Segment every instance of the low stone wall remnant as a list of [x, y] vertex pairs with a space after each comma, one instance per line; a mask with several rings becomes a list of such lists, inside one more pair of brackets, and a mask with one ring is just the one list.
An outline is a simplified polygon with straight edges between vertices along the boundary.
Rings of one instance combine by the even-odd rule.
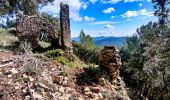
[[117, 49], [115, 48], [117, 47], [111, 46], [105, 46], [104, 49], [101, 50], [99, 60], [99, 65], [101, 68], [102, 69], [103, 69], [110, 75], [112, 80], [116, 80], [119, 76], [119, 72], [120, 74], [119, 70], [121, 65], [122, 65], [121, 60], [121, 58], [119, 54], [119, 50]]

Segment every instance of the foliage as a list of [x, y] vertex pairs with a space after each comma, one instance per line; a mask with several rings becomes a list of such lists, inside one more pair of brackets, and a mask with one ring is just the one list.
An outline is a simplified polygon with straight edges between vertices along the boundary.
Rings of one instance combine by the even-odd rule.
[[60, 56], [55, 59], [60, 63], [64, 65], [66, 65], [70, 62], [66, 57]]
[[0, 9], [1, 12], [0, 13], [1, 16], [6, 15], [10, 15], [14, 14], [19, 11], [23, 11], [23, 13], [27, 15], [31, 15], [36, 14], [38, 10], [39, 4], [42, 6], [43, 6], [49, 3], [49, 2], [53, 2], [55, 0], [0, 0], [0, 6], [1, 4]]
[[83, 47], [88, 48], [93, 48], [94, 46], [93, 40], [92, 39], [90, 35], [85, 35], [84, 31], [82, 30], [80, 33], [80, 43], [81, 43]]
[[165, 25], [167, 23], [168, 19], [169, 9], [168, 4], [170, 4], [170, 1], [168, 0], [152, 0], [153, 5], [154, 3], [155, 14], [154, 12], [155, 16], [158, 16], [159, 18], [159, 22], [161, 25]]
[[61, 49], [56, 49], [54, 50], [50, 50], [45, 53], [46, 56], [48, 57], [52, 57], [52, 58], [60, 56], [64, 53], [63, 52]]
[[2, 28], [0, 28], [0, 46], [2, 47], [9, 46], [18, 41], [18, 38], [10, 34], [9, 35], [9, 30], [11, 29], [6, 30]]
[[133, 36], [129, 37], [126, 39], [126, 43], [125, 46], [120, 49], [120, 52], [121, 58], [123, 62], [127, 62], [127, 61], [130, 57], [132, 53], [132, 51], [133, 51], [137, 48], [139, 47], [139, 43], [140, 41], [138, 36], [134, 34]]
[[87, 48], [82, 46], [82, 45], [76, 42], [73, 42], [73, 50], [74, 54], [80, 58], [80, 60], [81, 60], [87, 63], [93, 63], [98, 64], [99, 54], [101, 48], [98, 47], [92, 48], [91, 49], [87, 47]]
[[[170, 39], [166, 36], [168, 35], [161, 35], [162, 33], [169, 34], [170, 30], [165, 26], [164, 28], [157, 23], [154, 23], [150, 22], [146, 25], [144, 25], [137, 29], [137, 33], [139, 37], [139, 40], [132, 37], [134, 39], [129, 39], [129, 42], [127, 39], [127, 43], [126, 47], [122, 48], [120, 53], [121, 53], [123, 63], [123, 67], [122, 76], [126, 79], [124, 79], [128, 86], [130, 86], [134, 88], [136, 88], [136, 94], [134, 95], [142, 96], [142, 98], [159, 99], [163, 99], [170, 92], [169, 89], [169, 85], [168, 85], [170, 81], [169, 76], [170, 78], [169, 67], [170, 63], [168, 62], [170, 61], [169, 42], [168, 42]], [[135, 40], [139, 41], [138, 43], [134, 42]], [[164, 31], [159, 31], [162, 30]], [[135, 45], [137, 46], [132, 46]]]
[[48, 19], [48, 21], [52, 23], [55, 27], [56, 29], [56, 31], [59, 35], [60, 31], [60, 22], [58, 17], [53, 17], [55, 16], [50, 15], [47, 13], [43, 12], [42, 14], [41, 12], [41, 16], [47, 19]]
[[43, 70], [39, 67], [41, 66], [37, 66], [36, 63], [29, 63], [31, 64], [27, 64], [27, 66], [25, 66], [23, 70], [22, 71], [22, 72], [27, 74], [28, 75], [35, 76], [39, 75], [42, 71]]
[[73, 50], [74, 54], [80, 58], [80, 60], [84, 61], [86, 63], [93, 63], [98, 64], [99, 54], [101, 48], [95, 46], [93, 42], [91, 37], [89, 36], [91, 35], [85, 35], [84, 31], [82, 30], [80, 33], [80, 43], [78, 43], [74, 41], [73, 42]]

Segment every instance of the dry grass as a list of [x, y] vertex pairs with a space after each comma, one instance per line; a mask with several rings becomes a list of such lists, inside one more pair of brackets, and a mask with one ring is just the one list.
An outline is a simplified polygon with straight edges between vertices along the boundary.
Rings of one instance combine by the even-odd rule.
[[[9, 34], [8, 30], [7, 30], [0, 28], [0, 47], [3, 47], [12, 45], [13, 43], [18, 41], [18, 38], [10, 34]], [[10, 29], [9, 28], [9, 30], [10, 30]]]

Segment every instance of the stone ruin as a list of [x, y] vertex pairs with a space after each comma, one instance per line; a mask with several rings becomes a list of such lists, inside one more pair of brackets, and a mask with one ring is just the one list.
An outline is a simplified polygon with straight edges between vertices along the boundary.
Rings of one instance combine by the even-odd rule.
[[121, 58], [119, 54], [119, 50], [117, 49], [113, 46], [105, 46], [104, 49], [101, 50], [99, 58], [99, 64], [100, 68], [104, 70], [110, 75], [112, 80], [117, 80], [119, 77], [119, 72], [120, 74], [119, 70], [121, 65], [122, 65], [121, 60]]
[[[59, 41], [59, 39], [57, 38], [54, 25], [53, 25], [46, 19], [40, 16], [36, 15], [32, 16], [24, 15], [20, 13], [16, 15], [17, 17], [16, 36], [17, 35], [20, 41], [23, 41], [30, 42], [32, 46], [32, 48], [36, 48], [40, 47], [38, 43], [39, 39], [42, 38], [49, 38], [51, 42], [51, 47], [53, 48], [57, 48]], [[58, 39], [58, 44], [57, 42]]]
[[[39, 47], [38, 41], [40, 38], [41, 37], [50, 39], [51, 45], [51, 47], [54, 49], [59, 48], [63, 47], [62, 48], [68, 56], [72, 51], [71, 36], [70, 25], [69, 10], [69, 6], [66, 4], [61, 3], [60, 6], [61, 7], [60, 14], [60, 23], [61, 35], [61, 39], [59, 39], [59, 34], [55, 32], [55, 26], [46, 19], [40, 16], [36, 15], [30, 16], [21, 14], [21, 13], [16, 15], [17, 21], [16, 32], [18, 37], [20, 41], [24, 41], [31, 42], [33, 48], [35, 48]], [[60, 41], [58, 40], [61, 40], [61, 47], [60, 45]]]
[[72, 53], [72, 49], [71, 36], [70, 24], [69, 11], [69, 5], [61, 3], [60, 6], [61, 10], [60, 11], [60, 22], [61, 36], [61, 41], [62, 47], [64, 50], [67, 56], [68, 55], [71, 53]]

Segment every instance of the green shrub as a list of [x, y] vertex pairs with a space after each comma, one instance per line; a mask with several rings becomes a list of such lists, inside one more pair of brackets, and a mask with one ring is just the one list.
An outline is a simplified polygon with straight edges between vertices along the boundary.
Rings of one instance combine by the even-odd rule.
[[92, 64], [90, 64], [88, 68], [89, 75], [90, 74], [95, 74], [99, 72], [99, 69]]
[[39, 75], [42, 71], [41, 68], [37, 67], [35, 66], [37, 65], [31, 64], [27, 66], [26, 65], [23, 71], [23, 73], [26, 73], [28, 75], [35, 76]]
[[80, 60], [84, 61], [86, 63], [93, 63], [98, 64], [99, 54], [101, 48], [97, 47], [91, 48], [86, 48], [81, 45], [81, 44], [74, 42], [73, 43], [73, 51], [76, 56], [80, 58]]
[[48, 57], [52, 57], [52, 58], [60, 56], [62, 56], [63, 52], [61, 49], [54, 49], [56, 50], [51, 50], [46, 52], [45, 55]]
[[68, 75], [67, 71], [64, 70], [59, 74], [63, 76], [68, 76]]
[[55, 59], [60, 63], [64, 65], [67, 65], [69, 62], [70, 61], [66, 58], [62, 56], [60, 56]]

